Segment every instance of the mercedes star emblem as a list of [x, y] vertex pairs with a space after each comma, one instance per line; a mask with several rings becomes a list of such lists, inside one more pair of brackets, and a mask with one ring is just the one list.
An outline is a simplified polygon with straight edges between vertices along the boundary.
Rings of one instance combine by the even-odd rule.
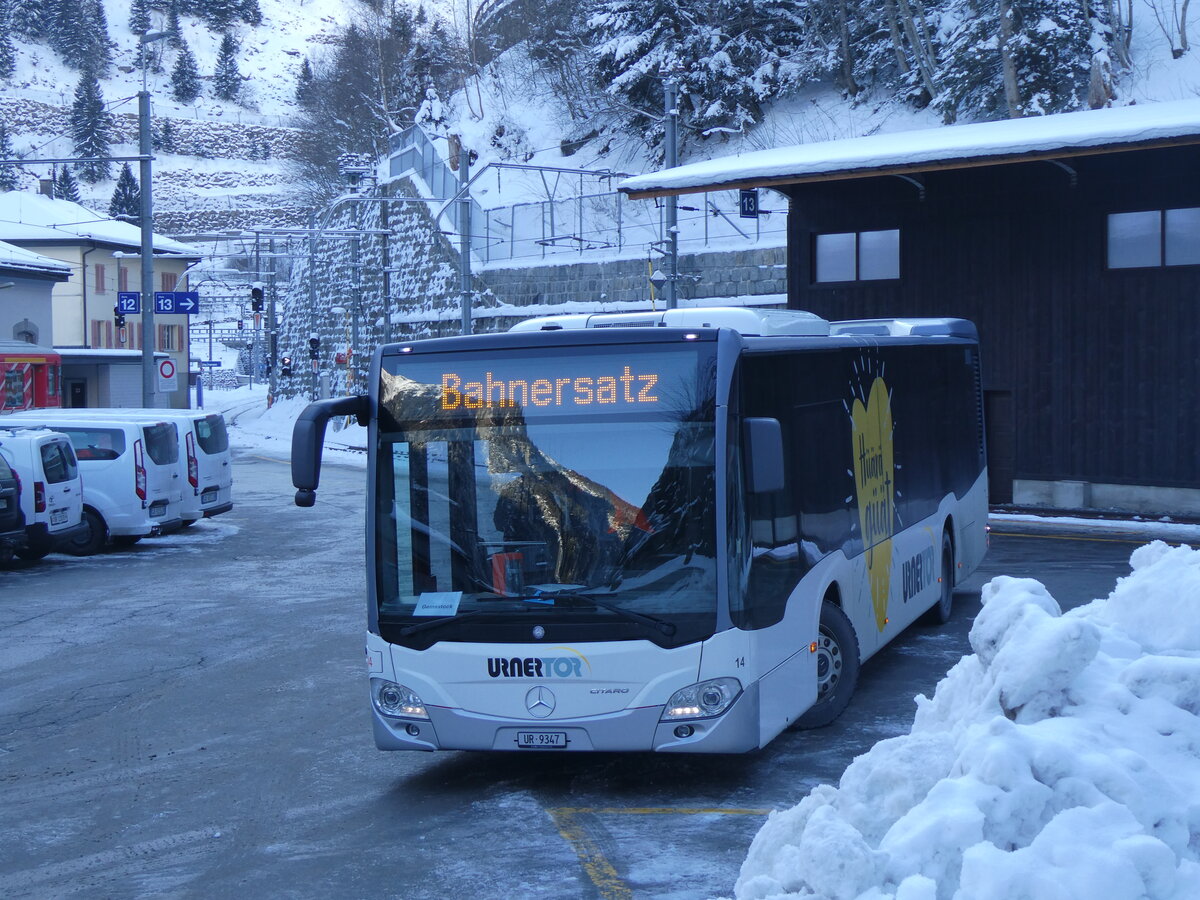
[[536, 625], [532, 630], [532, 636], [536, 639], [541, 640], [545, 635], [545, 631], [544, 627], [540, 625]]
[[525, 700], [527, 710], [533, 716], [539, 718], [545, 718], [552, 714], [555, 708], [556, 700], [551, 690], [543, 686], [536, 686], [527, 693]]

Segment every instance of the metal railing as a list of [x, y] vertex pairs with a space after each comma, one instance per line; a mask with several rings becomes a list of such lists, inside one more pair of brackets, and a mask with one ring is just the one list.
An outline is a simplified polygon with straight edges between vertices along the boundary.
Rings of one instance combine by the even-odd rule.
[[[461, 185], [457, 176], [442, 159], [433, 143], [420, 127], [413, 125], [401, 132], [391, 135], [389, 139], [390, 156], [388, 173], [390, 177], [398, 177], [410, 171], [422, 180], [433, 198], [449, 199], [458, 191]], [[453, 203], [444, 213], [456, 234], [461, 232], [462, 203]], [[471, 200], [473, 221], [480, 221], [483, 211], [476, 202]], [[473, 241], [472, 249], [477, 250]]]

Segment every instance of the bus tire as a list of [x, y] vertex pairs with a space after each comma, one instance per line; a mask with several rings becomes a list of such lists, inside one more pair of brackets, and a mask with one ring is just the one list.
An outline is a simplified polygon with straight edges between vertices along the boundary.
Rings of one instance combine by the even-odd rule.
[[948, 532], [943, 532], [940, 578], [940, 593], [938, 601], [922, 616], [922, 623], [935, 626], [943, 625], [950, 620], [953, 604], [954, 575], [955, 567], [953, 544]]
[[859, 649], [853, 627], [844, 612], [832, 602], [824, 601], [821, 608], [817, 654], [818, 697], [813, 706], [799, 718], [797, 724], [802, 728], [817, 728], [829, 725], [845, 710], [855, 690], [859, 671]]
[[88, 526], [87, 531], [80, 536], [71, 540], [65, 545], [65, 549], [74, 556], [90, 556], [100, 552], [104, 547], [107, 540], [107, 527], [102, 517], [91, 509], [84, 508], [82, 519]]

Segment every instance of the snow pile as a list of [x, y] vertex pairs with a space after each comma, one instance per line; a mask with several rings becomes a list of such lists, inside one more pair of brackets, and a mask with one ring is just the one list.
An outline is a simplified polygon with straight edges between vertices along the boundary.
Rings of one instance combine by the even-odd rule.
[[1110, 597], [1062, 614], [1054, 598], [1035, 580], [999, 577], [983, 588], [983, 609], [969, 634], [974, 654], [961, 660], [940, 683], [932, 700], [921, 696], [911, 734], [881, 742], [849, 766], [838, 789], [822, 784], [795, 808], [772, 815], [751, 846], [735, 888], [738, 899], [792, 897], [1006, 900], [1016, 897], [1182, 900], [1200, 896], [1200, 551], [1155, 541], [1132, 553], [1132, 575], [1120, 580]]

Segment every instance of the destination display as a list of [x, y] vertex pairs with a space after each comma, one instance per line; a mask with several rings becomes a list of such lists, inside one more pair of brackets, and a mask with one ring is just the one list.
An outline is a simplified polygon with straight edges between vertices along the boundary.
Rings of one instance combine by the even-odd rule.
[[627, 348], [619, 355], [576, 350], [572, 356], [556, 355], [536, 359], [514, 355], [508, 358], [493, 353], [485, 360], [448, 354], [430, 358], [402, 358], [386, 368], [381, 396], [390, 412], [401, 420], [408, 418], [403, 407], [406, 402], [433, 403], [438, 414], [469, 414], [482, 410], [513, 411], [537, 415], [616, 413], [673, 413], [694, 406], [700, 393], [697, 388], [700, 348], [689, 347], [673, 352], [655, 351], [630, 355]]

